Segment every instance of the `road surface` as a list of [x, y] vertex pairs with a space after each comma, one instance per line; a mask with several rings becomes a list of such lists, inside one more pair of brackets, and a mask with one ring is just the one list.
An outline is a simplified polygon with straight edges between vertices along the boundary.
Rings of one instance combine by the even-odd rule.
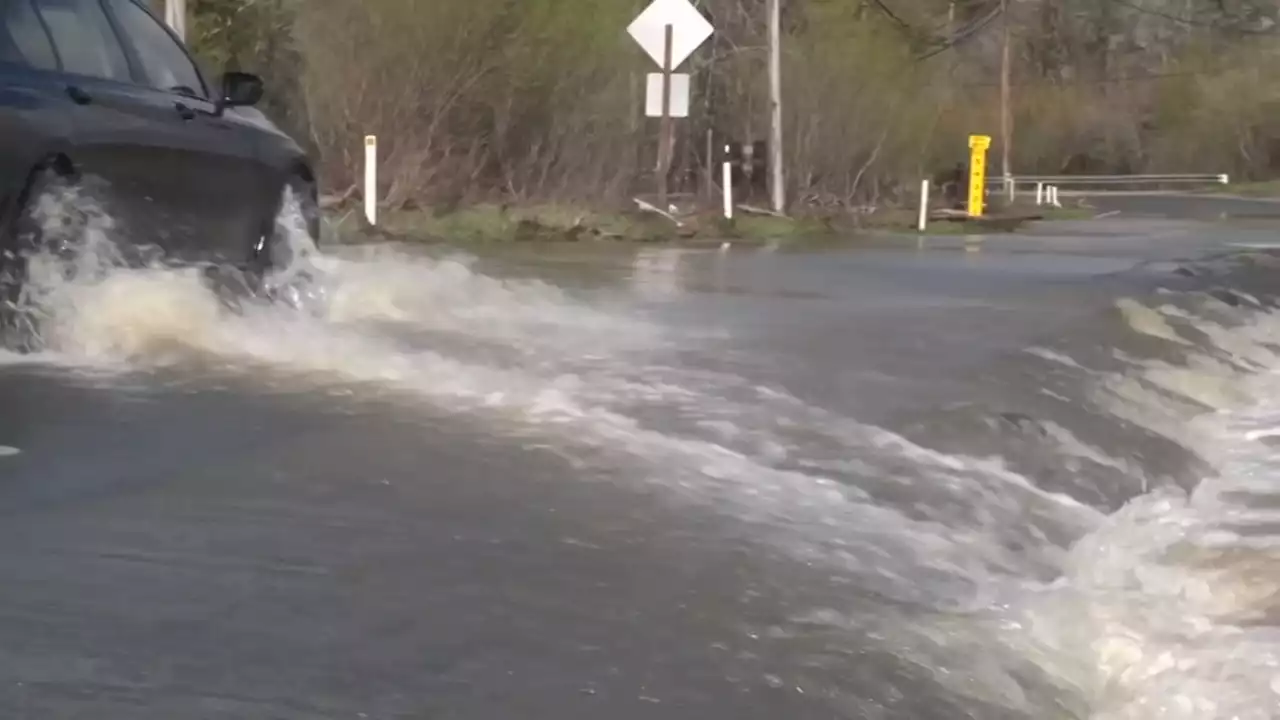
[[[1045, 225], [1024, 236], [886, 241], [871, 247], [813, 252], [637, 250], [512, 253], [468, 259], [387, 248], [353, 250], [326, 265], [323, 300], [305, 310], [256, 306], [231, 314], [181, 272], [112, 272], [52, 288], [44, 353], [0, 356], [0, 577], [0, 713], [11, 718], [756, 718], [1157, 717], [1185, 695], [1204, 719], [1273, 702], [1263, 671], [1277, 648], [1258, 628], [1224, 641], [1233, 612], [1268, 608], [1228, 574], [1205, 586], [1204, 634], [1174, 635], [1192, 612], [1158, 584], [1127, 584], [1125, 568], [1148, 567], [1192, 583], [1204, 573], [1193, 559], [1158, 565], [1163, 540], [1142, 512], [1199, 526], [1222, 518], [1177, 507], [1178, 488], [1197, 486], [1244, 456], [1270, 468], [1266, 448], [1228, 453], [1225, 425], [1197, 426], [1216, 400], [1228, 412], [1263, 412], [1280, 397], [1237, 397], [1252, 374], [1223, 356], [1265, 357], [1256, 337], [1237, 329], [1208, 342], [1167, 306], [1201, 318], [1246, 317], [1235, 290], [1260, 293], [1270, 275], [1264, 262], [1235, 267], [1213, 257], [1269, 233], [1170, 218]], [[1270, 550], [1244, 550], [1222, 570], [1267, 568]]]

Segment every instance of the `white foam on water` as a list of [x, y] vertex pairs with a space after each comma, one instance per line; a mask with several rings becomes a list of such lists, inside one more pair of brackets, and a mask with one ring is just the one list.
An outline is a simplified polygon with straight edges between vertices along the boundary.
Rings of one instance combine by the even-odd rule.
[[[267, 361], [300, 360], [310, 347], [321, 357], [342, 351], [332, 344], [358, 344], [359, 329], [373, 321], [411, 325], [418, 330], [456, 334], [558, 349], [562, 354], [604, 352], [625, 346], [648, 346], [660, 341], [658, 327], [639, 318], [625, 317], [572, 300], [559, 288], [537, 281], [505, 281], [476, 273], [465, 256], [434, 258], [385, 246], [354, 251], [345, 257], [321, 254], [306, 237], [296, 205], [280, 218], [297, 262], [275, 273], [274, 284], [289, 289], [295, 307], [261, 303], [247, 305], [240, 314], [230, 312], [208, 286], [200, 270], [153, 263], [143, 267], [126, 267], [113, 239], [120, 234], [109, 215], [73, 192], [44, 202], [45, 222], [77, 250], [73, 260], [42, 254], [33, 259], [25, 307], [39, 322], [39, 350], [91, 363], [139, 360], [154, 363], [173, 359], [173, 353], [193, 349], [232, 356], [263, 351]], [[275, 331], [302, 343], [303, 347], [267, 351]], [[60, 216], [71, 205], [80, 221], [72, 228], [63, 228]], [[317, 359], [317, 369], [334, 370], [329, 360]], [[353, 347], [353, 361], [362, 357], [360, 347]]]
[[[1162, 362], [1149, 362], [1144, 376], [1130, 379], [1161, 389], [1162, 393], [1133, 393], [1131, 383], [1115, 382], [1109, 387], [1124, 398], [1111, 406], [1129, 407], [1128, 418], [1188, 444], [1217, 470], [1190, 494], [1164, 489], [1136, 498], [1072, 547], [1057, 583], [1030, 592], [1004, 615], [1013, 631], [1005, 633], [1006, 640], [1086, 696], [1097, 720], [1272, 719], [1280, 709], [1280, 474], [1280, 450], [1258, 442], [1258, 429], [1280, 426], [1280, 378], [1275, 372], [1247, 373], [1206, 355], [1196, 354], [1181, 369]], [[1254, 343], [1280, 337], [1280, 324], [1272, 313], [1254, 312], [1243, 325], [1230, 329], [1196, 317], [1196, 326], [1216, 341], [1212, 352], [1236, 353], [1264, 360], [1271, 351]], [[1174, 404], [1181, 399], [1205, 404], [1197, 410]]]
[[320, 288], [326, 299], [325, 318], [333, 323], [400, 322], [422, 329], [461, 333], [473, 337], [557, 346], [564, 352], [603, 342], [649, 344], [659, 341], [659, 330], [651, 323], [576, 301], [558, 287], [536, 280], [509, 281], [486, 276], [474, 270], [475, 259], [459, 254], [437, 259], [391, 247], [380, 247], [354, 251], [340, 259], [329, 257], [322, 265]]
[[[40, 356], [65, 367], [134, 373], [193, 361], [251, 375], [264, 384], [305, 392], [336, 383], [384, 388], [447, 410], [482, 414], [494, 430], [545, 444], [628, 458], [628, 483], [752, 527], [751, 535], [806, 561], [828, 563], [893, 598], [969, 607], [1003, 576], [1053, 564], [1060, 549], [1045, 540], [1049, 535], [1077, 534], [1097, 522], [1097, 513], [1063, 496], [1047, 494], [994, 459], [966, 458], [932, 452], [882, 430], [817, 410], [781, 392], [753, 386], [741, 378], [648, 364], [644, 350], [662, 345], [661, 329], [626, 313], [586, 306], [543, 282], [506, 282], [476, 274], [463, 262], [423, 257], [389, 249], [368, 249], [349, 258], [318, 254], [294, 233], [308, 268], [284, 272], [281, 285], [304, 273], [316, 276], [294, 296], [298, 307], [248, 302], [234, 312], [218, 300], [195, 270], [157, 265], [123, 268], [110, 242], [110, 219], [91, 212], [78, 240], [82, 251], [70, 262], [42, 256], [34, 265], [28, 307], [37, 318]], [[515, 356], [464, 348], [406, 342], [403, 333], [387, 332], [386, 324], [501, 342]], [[652, 406], [664, 409], [664, 422], [652, 426], [641, 419]]]
[[1087, 368], [1081, 365], [1074, 359], [1061, 353], [1048, 348], [1040, 347], [1031, 347], [1024, 350], [1028, 354], [1073, 369], [1087, 371]]
[[1045, 433], [1057, 443], [1060, 453], [1070, 459], [1079, 459], [1095, 463], [1100, 466], [1112, 468], [1133, 477], [1142, 477], [1143, 471], [1136, 463], [1123, 459], [1113, 458], [1101, 450], [1082, 441], [1066, 428], [1052, 421], [1045, 421], [1043, 425]]
[[[634, 471], [625, 481], [747, 527], [794, 558], [854, 576], [857, 587], [900, 600], [995, 618], [993, 637], [1088, 700], [1097, 719], [1260, 717], [1258, 705], [1274, 708], [1277, 638], [1257, 617], [1275, 608], [1275, 555], [1235, 521], [1267, 519], [1240, 507], [1232, 491], [1257, 492], [1280, 474], [1280, 455], [1247, 433], [1280, 425], [1280, 384], [1264, 373], [1249, 381], [1242, 369], [1274, 361], [1263, 343], [1280, 338], [1280, 322], [1263, 312], [1238, 329], [1196, 321], [1228, 357], [1197, 356], [1188, 367], [1139, 362], [1144, 373], [1108, 379], [1097, 391], [1118, 414], [1202, 452], [1221, 472], [1188, 498], [1164, 490], [1140, 497], [1110, 518], [1066, 496], [1045, 491], [995, 458], [965, 457], [938, 452], [735, 376], [665, 366], [647, 352], [666, 341], [662, 329], [616, 307], [587, 305], [546, 283], [504, 281], [477, 273], [465, 258], [432, 258], [388, 248], [372, 248], [341, 257], [317, 252], [294, 234], [306, 272], [292, 266], [276, 280], [287, 287], [299, 273], [315, 277], [297, 287], [295, 307], [252, 301], [233, 311], [220, 301], [197, 270], [162, 266], [123, 267], [111, 243], [109, 218], [90, 212], [72, 261], [37, 258], [25, 307], [38, 321], [37, 352], [23, 359], [96, 372], [138, 372], [198, 360], [300, 392], [351, 383], [386, 389], [440, 408], [488, 418], [494, 430], [589, 459], [599, 451], [628, 458]], [[996, 655], [985, 659], [976, 688], [956, 674], [956, 692], [995, 697], [1012, 707], [1022, 702], [1009, 662]], [[1130, 302], [1121, 307], [1137, 331], [1189, 346], [1162, 313]], [[1066, 455], [1137, 473], [1053, 425], [1051, 437]], [[934, 656], [957, 634], [944, 621], [917, 630], [923, 656]], [[416, 332], [490, 342], [510, 353], [405, 340]], [[652, 407], [665, 410], [660, 426], [642, 420]], [[1066, 356], [1038, 351], [1039, 356], [1074, 366]], [[1027, 579], [1048, 573], [1058, 578], [1050, 585]]]
[[[352, 258], [319, 255], [303, 246], [301, 254], [315, 279], [294, 296], [299, 308], [251, 301], [233, 312], [212, 293], [196, 269], [161, 266], [123, 267], [110, 240], [110, 219], [91, 212], [77, 239], [80, 252], [69, 261], [46, 256], [34, 259], [27, 308], [38, 319], [37, 344], [43, 356], [61, 365], [132, 372], [198, 361], [252, 374], [263, 383], [305, 391], [333, 383], [356, 383], [391, 389], [448, 410], [485, 414], [496, 431], [630, 457], [642, 477], [629, 480], [653, 486], [673, 501], [694, 504], [741, 522], [762, 526], [781, 548], [883, 579], [886, 593], [962, 598], [991, 569], [1015, 570], [1021, 563], [1018, 552], [984, 541], [983, 530], [1041, 533], [1034, 523], [1011, 523], [1022, 510], [1016, 499], [1040, 494], [1026, 479], [978, 461], [934, 454], [851, 420], [815, 415], [796, 400], [776, 393], [768, 406], [719, 399], [718, 391], [755, 392], [728, 378], [703, 377], [712, 386], [695, 388], [687, 376], [641, 362], [644, 350], [661, 344], [660, 330], [636, 317], [586, 306], [544, 283], [502, 281], [476, 274], [463, 262], [424, 257], [388, 249], [370, 249]], [[785, 468], [786, 449], [808, 434], [837, 449], [840, 458], [857, 452], [889, 458], [865, 469], [884, 492], [927, 488], [956, 498], [951, 508], [914, 507], [906, 511], [876, 502], [836, 473], [850, 468]], [[636, 409], [647, 404], [689, 409], [695, 426], [723, 417], [752, 438], [740, 447], [703, 434], [681, 434], [639, 421]], [[433, 332], [504, 341], [516, 358], [463, 349], [450, 353], [386, 331], [386, 321]], [[930, 571], [947, 588], [909, 587], [901, 579], [913, 566]], [[279, 284], [288, 285], [299, 272], [290, 267]], [[927, 465], [924, 480], [911, 467]]]
[[1181, 345], [1190, 345], [1189, 341], [1181, 337], [1158, 310], [1150, 308], [1130, 298], [1124, 298], [1116, 302], [1117, 308], [1129, 325], [1134, 331]]
[[[963, 615], [912, 617], [897, 622], [869, 616], [846, 618], [827, 610], [800, 621], [837, 626], [858, 637], [869, 633], [892, 646], [903, 660], [930, 668], [936, 681], [957, 695], [1005, 707], [1030, 717], [1087, 717], [1097, 720], [1262, 720], [1280, 715], [1280, 444], [1267, 444], [1266, 437], [1280, 425], [1280, 364], [1264, 372], [1246, 372], [1221, 361], [1221, 353], [1238, 351], [1255, 358], [1265, 358], [1266, 348], [1250, 346], [1280, 339], [1280, 319], [1270, 313], [1252, 311], [1238, 315], [1244, 323], [1215, 327], [1202, 317], [1189, 318], [1216, 343], [1180, 368], [1169, 363], [1135, 361], [1139, 372], [1104, 383], [1099, 393], [1114, 394], [1108, 405], [1129, 409], [1126, 416], [1156, 432], [1184, 441], [1216, 470], [1189, 493], [1165, 487], [1139, 496], [1111, 516], [1100, 516], [1056, 560], [1054, 580], [998, 585], [985, 605], [968, 607]], [[1141, 467], [1109, 457], [1050, 421], [1045, 430], [1066, 457], [1079, 457], [1125, 473], [1142, 473]], [[1029, 693], [1023, 661], [1034, 663], [1055, 689], [1061, 705], [1051, 709]], [[985, 542], [1000, 536], [984, 528]]]

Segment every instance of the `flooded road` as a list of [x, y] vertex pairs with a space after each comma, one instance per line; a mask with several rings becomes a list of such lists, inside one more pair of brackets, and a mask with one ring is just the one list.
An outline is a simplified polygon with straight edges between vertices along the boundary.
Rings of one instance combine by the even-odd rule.
[[230, 310], [184, 269], [124, 270], [102, 262], [42, 276], [40, 342], [36, 353], [0, 355], [0, 571], [0, 709], [6, 717], [185, 718], [603, 717], [636, 718], [1271, 718], [1280, 703], [1280, 619], [1274, 433], [1280, 432], [1280, 322], [1269, 304], [1280, 262], [1236, 247], [1274, 240], [1267, 229], [1124, 217], [1046, 225], [1022, 236], [880, 240], [855, 248], [793, 253], [757, 248], [512, 251], [477, 258], [441, 248], [350, 247], [313, 257], [317, 278], [300, 307], [252, 303]]

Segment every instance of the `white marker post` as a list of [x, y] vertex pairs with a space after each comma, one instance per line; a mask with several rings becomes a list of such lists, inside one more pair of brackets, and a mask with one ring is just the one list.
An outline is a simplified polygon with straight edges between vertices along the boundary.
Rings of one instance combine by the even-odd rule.
[[377, 217], [377, 140], [375, 135], [367, 135], [365, 139], [365, 171], [364, 194], [365, 215], [370, 225], [376, 225]]
[[1045, 187], [1043, 182], [1037, 182], [1036, 186], [1035, 203], [1038, 207], [1044, 203], [1044, 191]]
[[730, 146], [726, 144], [725, 149], [726, 156], [722, 166], [723, 204], [723, 211], [725, 219], [732, 219], [734, 212], [732, 178], [732, 166], [729, 158]]
[[165, 0], [165, 21], [179, 38], [185, 41], [186, 37], [186, 0]]
[[918, 231], [925, 232], [927, 225], [930, 188], [930, 181], [926, 179], [921, 181], [920, 205], [918, 219]]

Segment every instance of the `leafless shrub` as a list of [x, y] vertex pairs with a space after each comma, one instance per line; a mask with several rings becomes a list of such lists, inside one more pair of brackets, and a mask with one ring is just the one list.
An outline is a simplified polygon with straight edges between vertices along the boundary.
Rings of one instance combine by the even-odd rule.
[[[657, 121], [642, 117], [643, 74], [654, 69], [623, 31], [644, 3], [567, 0], [196, 0], [196, 42], [207, 64], [232, 64], [264, 72], [274, 91], [267, 109], [315, 148], [326, 183], [338, 192], [357, 183], [364, 134], [380, 136], [383, 194], [388, 203], [454, 204], [465, 200], [620, 202], [653, 184]], [[1240, 29], [1266, 26], [1265, 8], [1232, 3], [1232, 18], [1193, 1], [1198, 25], [1176, 23], [1100, 0], [1073, 4], [1013, 0], [1015, 142], [1011, 148], [1016, 172], [1213, 171], [1258, 178], [1280, 171], [1280, 73], [1269, 36]], [[999, 33], [990, 28], [931, 61], [915, 61], [922, 47], [948, 32], [948, 0], [886, 0], [891, 17], [872, 4], [833, 0], [784, 0], [785, 147], [790, 195], [848, 209], [897, 196], [921, 178], [966, 158], [968, 134], [997, 134]], [[692, 73], [696, 96], [691, 118], [679, 121], [672, 181], [677, 191], [696, 194], [719, 176], [707, 173], [707, 132], [715, 149], [730, 139], [748, 142], [767, 138], [764, 0], [700, 0], [718, 28], [714, 38], [680, 70]], [[987, 12], [989, 0], [955, 2], [952, 29]]]

